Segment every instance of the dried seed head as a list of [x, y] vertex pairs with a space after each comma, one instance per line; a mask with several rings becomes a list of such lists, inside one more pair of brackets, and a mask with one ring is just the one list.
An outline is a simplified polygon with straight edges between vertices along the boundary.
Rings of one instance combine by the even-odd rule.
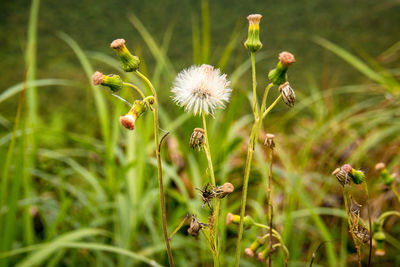
[[275, 135], [273, 134], [267, 133], [266, 136], [265, 140], [264, 145], [270, 148], [270, 149], [274, 149], [275, 145], [274, 141]]
[[205, 139], [205, 134], [203, 129], [201, 128], [195, 128], [191, 136], [190, 140], [190, 144], [189, 144], [192, 149], [196, 148], [200, 151], [203, 146]]
[[234, 187], [231, 183], [227, 182], [228, 183], [225, 183], [221, 186], [218, 187], [213, 190], [214, 195], [219, 198], [221, 199], [225, 197], [227, 195], [233, 192], [234, 191]]
[[280, 60], [281, 64], [286, 65], [290, 65], [294, 63], [295, 62], [296, 62], [294, 55], [288, 52], [284, 51], [279, 54], [279, 62]]
[[246, 248], [244, 251], [247, 256], [250, 257], [254, 257], [254, 251], [250, 248]]
[[354, 234], [359, 241], [363, 243], [367, 243], [370, 239], [370, 234], [367, 228], [360, 224], [358, 224], [357, 227], [354, 228], [353, 231]]
[[352, 198], [351, 197], [350, 210], [351, 214], [355, 215], [353, 216], [358, 216], [359, 218], [361, 210], [362, 206], [362, 205], [358, 203]]
[[279, 86], [279, 90], [282, 94], [283, 101], [290, 107], [293, 107], [295, 103], [296, 99], [295, 93], [293, 89], [291, 87], [289, 83], [290, 82], [285, 82], [285, 83]]
[[125, 41], [124, 39], [115, 39], [110, 45], [111, 48], [114, 49], [122, 64], [122, 67], [125, 72], [130, 72], [135, 71], [139, 68], [140, 61], [139, 57], [132, 55], [126, 46]]
[[129, 130], [134, 130], [135, 128], [135, 122], [136, 118], [133, 116], [129, 114], [122, 116], [120, 116], [120, 124], [124, 127]]
[[375, 170], [377, 171], [381, 171], [386, 168], [386, 167], [385, 163], [381, 162], [379, 164], [378, 162], [375, 166]]
[[343, 186], [347, 185], [345, 184], [350, 184], [351, 180], [350, 174], [352, 170], [352, 168], [350, 164], [346, 164], [339, 168], [335, 169], [332, 173], [332, 175], [336, 176], [337, 179], [339, 183]]
[[189, 229], [188, 228], [188, 233], [192, 236], [198, 236], [200, 230], [208, 225], [203, 223], [202, 223], [198, 221], [197, 217], [194, 215], [192, 215], [192, 217]]

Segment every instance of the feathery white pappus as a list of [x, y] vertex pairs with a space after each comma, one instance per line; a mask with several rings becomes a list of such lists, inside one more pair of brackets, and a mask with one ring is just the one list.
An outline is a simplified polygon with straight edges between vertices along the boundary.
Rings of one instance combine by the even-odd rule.
[[173, 100], [180, 106], [185, 108], [189, 113], [192, 109], [195, 115], [201, 115], [203, 111], [206, 115], [214, 113], [215, 109], [220, 108], [225, 108], [225, 103], [229, 102], [230, 95], [232, 90], [229, 87], [230, 83], [227, 79], [225, 74], [220, 75], [220, 69], [214, 69], [214, 67], [209, 65], [204, 64], [200, 66], [192, 66], [180, 72], [176, 77], [171, 91], [175, 94]]

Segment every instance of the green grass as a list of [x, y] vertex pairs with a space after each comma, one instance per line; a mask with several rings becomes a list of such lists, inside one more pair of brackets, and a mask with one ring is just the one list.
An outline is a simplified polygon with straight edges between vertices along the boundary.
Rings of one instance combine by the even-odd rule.
[[[27, 74], [25, 81], [10, 87], [0, 93], [0, 103], [12, 106], [19, 98], [18, 111], [14, 119], [6, 116], [2, 119], [5, 130], [0, 137], [1, 181], [0, 212], [0, 266], [143, 266], [166, 266], [168, 262], [162, 237], [157, 184], [157, 172], [152, 129], [152, 118], [149, 113], [139, 119], [134, 133], [122, 130], [117, 119], [129, 109], [110, 96], [104, 88], [91, 86], [90, 77], [99, 65], [112, 73], [117, 73], [141, 88], [146, 88], [135, 76], [123, 73], [111, 52], [85, 51], [80, 40], [75, 40], [65, 33], [58, 33], [56, 42], [59, 53], [73, 53], [76, 57], [69, 58], [65, 64], [75, 64], [73, 75], [55, 78], [37, 75], [38, 49], [35, 44], [42, 37], [37, 32], [39, 1], [32, 1], [28, 32], [26, 55]], [[346, 215], [337, 197], [341, 195], [340, 188], [330, 171], [346, 161], [366, 171], [373, 202], [386, 193], [380, 188], [373, 165], [383, 159], [391, 169], [400, 166], [400, 156], [396, 151], [400, 143], [398, 133], [399, 79], [385, 63], [360, 52], [358, 57], [326, 39], [317, 38], [316, 42], [341, 58], [367, 78], [362, 84], [344, 83], [331, 88], [322, 86], [320, 73], [304, 73], [294, 65], [293, 71], [308, 77], [308, 84], [298, 88], [293, 85], [297, 95], [297, 105], [291, 110], [281, 103], [264, 122], [263, 131], [275, 133], [277, 146], [273, 170], [274, 202], [274, 224], [281, 233], [290, 252], [290, 266], [307, 266], [314, 250], [322, 241], [329, 241], [319, 251], [313, 266], [346, 266], [352, 264], [349, 260], [355, 253], [348, 235]], [[197, 213], [201, 221], [206, 221], [208, 214], [198, 195], [191, 197], [192, 191], [205, 185], [208, 181], [207, 162], [203, 154], [190, 149], [188, 143], [193, 128], [201, 126], [201, 120], [183, 112], [172, 103], [169, 90], [174, 77], [183, 67], [168, 56], [170, 48], [176, 45], [176, 25], [170, 22], [166, 31], [156, 35], [133, 13], [125, 19], [144, 42], [132, 45], [140, 57], [142, 43], [152, 56], [143, 70], [151, 77], [160, 95], [161, 106], [160, 111], [161, 133], [171, 132], [162, 149], [169, 233], [173, 230], [187, 213]], [[247, 141], [251, 125], [250, 60], [235, 60], [242, 47], [244, 27], [240, 22], [225, 34], [225, 43], [212, 43], [210, 3], [205, 0], [200, 3], [201, 15], [194, 14], [187, 22], [192, 24], [192, 51], [183, 51], [195, 64], [209, 63], [228, 71], [234, 92], [226, 111], [219, 111], [209, 123], [210, 143], [217, 184], [229, 181], [235, 185], [236, 191], [222, 202], [221, 211], [222, 222], [228, 212], [239, 213], [241, 188]], [[257, 146], [249, 184], [248, 212], [257, 221], [266, 223], [266, 195], [268, 166], [263, 146]], [[208, 266], [213, 260], [203, 236], [197, 240], [187, 235], [185, 227], [170, 241], [177, 266]], [[219, 223], [221, 266], [231, 266], [234, 261], [237, 228]], [[81, 116], [71, 118], [68, 113], [56, 111], [48, 114], [39, 111], [47, 103], [42, 100], [52, 98], [57, 104], [64, 101], [52, 93], [55, 89], [83, 92], [81, 99], [65, 99], [71, 112], [78, 110]], [[398, 260], [400, 228], [397, 223], [388, 227], [389, 235], [386, 256], [372, 260], [394, 266]], [[267, 49], [257, 54], [256, 63], [273, 67], [276, 55]], [[263, 232], [258, 229], [249, 229], [244, 232], [243, 249]], [[242, 256], [241, 266], [259, 266], [259, 261]], [[398, 55], [399, 50], [396, 45], [381, 54], [381, 58]], [[398, 209], [399, 203], [378, 204], [379, 210]], [[278, 266], [283, 262], [283, 254], [275, 253], [273, 257]], [[266, 81], [265, 73], [259, 73], [259, 89]], [[125, 90], [122, 95], [131, 101], [137, 96]], [[179, 170], [174, 161], [178, 157], [185, 165]], [[36, 215], [31, 214], [32, 207], [39, 209]], [[48, 123], [54, 117], [57, 123]]]

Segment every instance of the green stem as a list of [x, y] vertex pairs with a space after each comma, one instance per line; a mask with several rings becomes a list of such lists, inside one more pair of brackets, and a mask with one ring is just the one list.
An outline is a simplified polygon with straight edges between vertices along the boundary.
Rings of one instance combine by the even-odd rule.
[[400, 195], [396, 188], [394, 183], [392, 183], [391, 188], [394, 193], [396, 196], [399, 202], [400, 202]]
[[353, 225], [351, 221], [351, 216], [348, 203], [347, 195], [346, 184], [344, 188], [343, 186], [343, 194], [344, 202], [348, 220], [348, 224], [351, 235], [354, 243], [357, 250], [358, 263], [359, 267], [363, 267], [361, 265], [361, 254], [360, 247], [357, 241], [357, 239], [354, 233], [353, 229]]
[[383, 226], [384, 220], [388, 217], [394, 215], [400, 217], [400, 212], [394, 211], [390, 211], [383, 213], [378, 219], [378, 224]]
[[138, 92], [142, 98], [143, 100], [145, 97], [145, 96], [141, 90], [135, 85], [130, 83], [124, 82], [123, 85], [127, 86], [132, 88]]
[[147, 77], [137, 70], [136, 72], [144, 81], [148, 85], [151, 90], [154, 97], [154, 109], [153, 113], [154, 117], [154, 131], [157, 163], [158, 175], [159, 185], [160, 197], [160, 201], [162, 217], [162, 225], [164, 237], [165, 242], [168, 256], [169, 264], [172, 267], [174, 266], [173, 255], [170, 246], [167, 229], [166, 211], [164, 193], [162, 174], [162, 166], [159, 145], [159, 132], [158, 109], [158, 101], [157, 94], [152, 84]]
[[253, 108], [254, 118], [256, 119], [258, 116], [258, 107], [256, 89], [256, 75], [255, 58], [255, 53], [253, 52], [251, 52], [251, 56], [252, 74], [252, 80], [253, 98]]
[[[271, 187], [272, 181], [272, 166], [273, 152], [273, 148], [271, 147], [269, 148], [270, 156], [270, 162], [268, 180], [268, 187], [267, 191], [268, 195], [267, 198], [268, 214], [268, 218], [270, 230], [269, 247], [271, 252], [272, 250], [272, 207], [271, 203], [272, 185]], [[268, 261], [269, 263], [269, 267], [273, 266], [272, 265], [272, 255], [270, 252]]]
[[[213, 215], [214, 219], [214, 224], [212, 227], [212, 231], [209, 232], [212, 236], [212, 242], [214, 249], [213, 255], [214, 261], [214, 266], [219, 266], [219, 262], [218, 247], [217, 243], [218, 229], [219, 212], [220, 206], [220, 199], [215, 199], [215, 197], [213, 201], [214, 213]], [[210, 171], [211, 181], [213, 188], [217, 187], [216, 186], [215, 176], [212, 161], [210, 148], [209, 143], [207, 127], [205, 115], [203, 112], [202, 117], [203, 125], [205, 136], [205, 151], [208, 163], [208, 166]]]
[[367, 265], [368, 267], [371, 265], [372, 253], [372, 240], [373, 236], [372, 225], [371, 213], [370, 206], [369, 194], [367, 182], [365, 180], [364, 182], [364, 186], [367, 196], [367, 203], [368, 211], [369, 229], [370, 235], [369, 250], [368, 265]]
[[[236, 249], [235, 262], [235, 266], [238, 267], [239, 265], [241, 250], [241, 241], [243, 233], [244, 220], [247, 197], [247, 193], [249, 177], [251, 168], [253, 154], [260, 131], [263, 119], [268, 113], [278, 102], [281, 97], [281, 95], [269, 106], [267, 110], [263, 113], [262, 112], [265, 108], [266, 102], [270, 88], [274, 85], [271, 83], [266, 87], [263, 98], [262, 105], [260, 111], [260, 117], [256, 117], [252, 129], [249, 142], [246, 164], [245, 169], [245, 173], [243, 183], [241, 204], [239, 230]], [[255, 82], [253, 80], [253, 86], [255, 86]], [[255, 74], [252, 78], [255, 79]], [[255, 91], [253, 89], [253, 94]]]

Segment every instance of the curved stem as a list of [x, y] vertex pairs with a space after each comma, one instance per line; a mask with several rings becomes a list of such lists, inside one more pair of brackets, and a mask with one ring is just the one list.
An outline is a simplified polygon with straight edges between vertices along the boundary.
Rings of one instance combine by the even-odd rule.
[[[141, 90], [135, 85], [131, 84], [132, 83], [123, 82], [123, 85], [130, 87], [137, 91], [141, 96], [144, 100], [145, 96]], [[153, 94], [154, 96], [154, 93]]]
[[400, 212], [394, 211], [389, 211], [387, 212], [386, 212], [382, 214], [381, 215], [378, 219], [378, 221], [377, 219], [379, 225], [383, 225], [385, 219], [390, 216], [394, 215], [400, 217]]
[[159, 132], [158, 109], [158, 101], [157, 94], [152, 84], [147, 77], [137, 70], [136, 72], [144, 81], [150, 88], [154, 97], [154, 109], [153, 113], [154, 119], [154, 131], [157, 163], [158, 174], [159, 186], [160, 196], [160, 200], [162, 220], [162, 225], [165, 242], [168, 256], [169, 264], [172, 267], [174, 266], [173, 255], [170, 246], [167, 229], [166, 211], [164, 193], [162, 174], [162, 166], [160, 153], [159, 146]]
[[[216, 199], [214, 198], [213, 202], [214, 212], [213, 217], [214, 217], [212, 229], [210, 232], [214, 249], [213, 255], [214, 261], [214, 266], [219, 266], [219, 262], [218, 247], [217, 243], [218, 229], [219, 212], [220, 206], [220, 199]], [[209, 143], [207, 127], [205, 115], [203, 112], [202, 117], [203, 125], [205, 136], [205, 151], [208, 163], [208, 165], [210, 172], [211, 182], [214, 189], [216, 186], [215, 176], [212, 161], [210, 148]]]
[[282, 94], [280, 94], [272, 104], [265, 110], [263, 114], [263, 118], [273, 109], [282, 97]]

